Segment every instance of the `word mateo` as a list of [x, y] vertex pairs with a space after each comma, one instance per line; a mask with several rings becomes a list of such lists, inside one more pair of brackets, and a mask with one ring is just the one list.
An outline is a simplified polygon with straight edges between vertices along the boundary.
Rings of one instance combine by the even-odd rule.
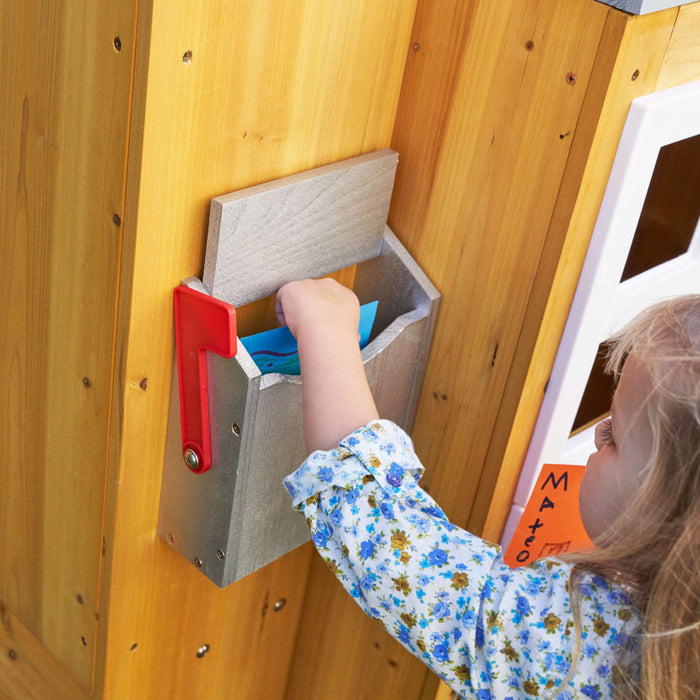
[[578, 505], [580, 485], [585, 468], [581, 465], [544, 465], [508, 548], [504, 556], [505, 563], [514, 568], [542, 558], [556, 556], [568, 551], [580, 551], [592, 546], [581, 521]]

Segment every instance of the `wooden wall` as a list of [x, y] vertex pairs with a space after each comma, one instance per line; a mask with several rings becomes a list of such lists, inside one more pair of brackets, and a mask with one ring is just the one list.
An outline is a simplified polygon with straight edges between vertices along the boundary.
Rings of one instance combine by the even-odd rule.
[[[132, 70], [131, 52], [136, 21], [133, 3], [79, 0], [68, 2], [3, 2], [0, 25], [0, 64], [3, 105], [1, 122], [0, 249], [3, 277], [0, 295], [0, 385], [4, 393], [0, 407], [0, 604], [2, 611], [0, 670], [0, 696], [52, 698], [54, 693], [76, 698], [91, 685], [97, 623], [105, 484], [120, 243], [122, 209]], [[127, 48], [118, 53], [113, 39], [121, 33]]]
[[[108, 698], [155, 697], [284, 698], [308, 576], [312, 550], [306, 546], [222, 591], [157, 537], [156, 529], [173, 357], [172, 290], [186, 275], [201, 275], [210, 198], [217, 195], [390, 145], [415, 5], [411, 2], [242, 1], [222, 3], [181, 0], [165, 3], [139, 2], [139, 24], [124, 228], [125, 236], [117, 329], [117, 365], [113, 409], [120, 419], [113, 422], [105, 538], [108, 562], [102, 608], [110, 623], [101, 629], [105, 656], [99, 661], [98, 677]], [[195, 653], [206, 643], [211, 650], [201, 659]]]
[[[455, 522], [497, 541], [505, 524], [522, 460], [531, 434], [630, 102], [635, 97], [687, 81], [697, 67], [700, 41], [689, 38], [700, 17], [700, 4], [635, 18], [588, 0], [560, 3], [516, 0], [495, 5], [490, 2], [418, 3], [391, 147], [401, 154], [389, 223], [444, 295], [413, 435], [418, 453], [428, 468], [423, 483]], [[375, 679], [389, 677], [409, 663], [369, 621], [355, 618], [354, 606], [315, 558], [289, 687], [293, 697], [302, 697], [305, 689], [319, 699], [329, 687], [334, 697], [372, 696]], [[413, 671], [411, 697], [434, 697], [433, 677]], [[367, 670], [363, 675], [338, 670], [344, 663]], [[343, 629], [345, 656], [336, 649], [338, 629]], [[405, 697], [380, 689], [376, 697]]]
[[485, 467], [484, 492], [491, 494], [488, 507], [477, 495], [477, 500], [483, 504], [479, 516], [484, 536], [497, 540], [501, 535], [540, 405], [554, 361], [578, 278], [631, 101], [637, 97], [700, 79], [700, 3], [694, 3], [640, 17], [624, 16], [612, 10], [598, 52], [594, 76], [579, 123], [579, 137], [574, 145], [562, 179], [562, 185], [547, 233], [547, 238], [521, 330], [502, 409], [496, 423]]
[[[0, 694], [13, 698], [373, 698], [433, 698], [438, 681], [354, 606], [307, 544], [221, 592], [155, 535], [173, 355], [171, 290], [187, 275], [201, 275], [210, 197], [390, 145], [401, 157], [389, 222], [444, 295], [414, 435], [418, 451], [428, 467], [425, 483], [455, 521], [497, 539], [539, 404], [629, 103], [636, 96], [698, 78], [700, 2], [637, 19], [591, 0], [446, 0], [438, 4], [422, 0], [296, 0], [63, 2], [3, 0], [0, 53], [6, 106], [2, 121], [0, 258], [6, 271], [0, 307], [0, 382], [9, 397], [0, 406], [0, 435], [4, 458], [0, 481]], [[253, 331], [269, 324], [269, 304], [242, 309], [240, 323]]]
[[[492, 2], [419, 3], [391, 146], [401, 154], [389, 223], [443, 295], [433, 345], [413, 433], [418, 454], [428, 467], [423, 482], [455, 523], [465, 525], [475, 499], [531, 287], [596, 52], [609, 8], [587, 2], [558, 3], [515, 0], [494, 6]], [[331, 697], [345, 697], [343, 687], [350, 684], [360, 697], [413, 697], [424, 686], [425, 697], [435, 696], [434, 678], [413, 668], [406, 653], [399, 653], [373, 623], [356, 618], [354, 604], [333, 581], [325, 582], [324, 565], [314, 559], [310, 585], [290, 687], [296, 699], [310, 686], [314, 697], [322, 698], [324, 688], [332, 688]], [[376, 696], [370, 692], [378, 678], [407, 677], [413, 690], [392, 695], [381, 686]], [[344, 654], [332, 644], [337, 629], [349, 630], [343, 634], [347, 665], [369, 670], [360, 681], [354, 673], [339, 673]], [[564, 78], [573, 70], [579, 81], [572, 87]]]

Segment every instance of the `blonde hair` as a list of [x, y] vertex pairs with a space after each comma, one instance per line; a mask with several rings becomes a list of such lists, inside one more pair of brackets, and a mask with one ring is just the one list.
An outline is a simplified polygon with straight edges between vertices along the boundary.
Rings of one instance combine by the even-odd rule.
[[632, 356], [649, 388], [647, 399], [639, 409], [646, 417], [651, 431], [652, 445], [650, 458], [641, 470], [628, 504], [591, 552], [566, 557], [577, 561], [571, 580], [572, 610], [578, 610], [578, 580], [586, 569], [601, 574], [627, 588], [644, 617], [641, 645], [641, 674], [631, 672], [620, 664], [616, 696], [675, 700], [700, 697], [700, 295], [688, 295], [657, 304], [643, 312], [609, 341], [607, 369], [618, 381], [627, 357]]

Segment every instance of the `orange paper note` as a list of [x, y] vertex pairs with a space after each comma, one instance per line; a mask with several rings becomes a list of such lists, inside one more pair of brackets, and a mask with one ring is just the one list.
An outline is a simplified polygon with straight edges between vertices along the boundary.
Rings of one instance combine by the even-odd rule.
[[556, 556], [568, 552], [580, 551], [591, 548], [592, 544], [584, 528], [580, 517], [578, 501], [581, 481], [586, 466], [578, 465], [549, 465], [544, 465], [512, 539], [504, 556], [504, 562], [513, 568], [531, 563], [537, 559]]

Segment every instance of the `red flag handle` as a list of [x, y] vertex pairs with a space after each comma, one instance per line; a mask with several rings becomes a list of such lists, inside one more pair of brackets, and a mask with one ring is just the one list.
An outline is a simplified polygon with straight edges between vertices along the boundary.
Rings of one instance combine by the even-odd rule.
[[190, 470], [195, 473], [203, 473], [210, 469], [212, 460], [211, 449], [206, 351], [214, 352], [225, 357], [235, 356], [237, 348], [235, 307], [206, 294], [182, 285], [174, 289], [174, 305], [183, 457]]

